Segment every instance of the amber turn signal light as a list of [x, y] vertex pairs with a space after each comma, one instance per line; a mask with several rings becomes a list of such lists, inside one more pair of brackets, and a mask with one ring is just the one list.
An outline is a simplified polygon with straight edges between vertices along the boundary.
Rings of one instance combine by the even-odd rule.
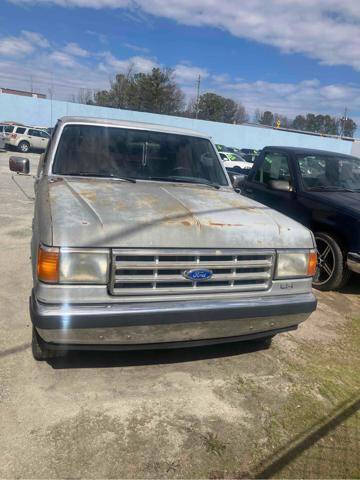
[[58, 283], [59, 279], [59, 248], [53, 248], [42, 246], [40, 246], [38, 250], [38, 258], [37, 267], [38, 279], [43, 282], [48, 283]]
[[315, 275], [317, 266], [317, 253], [316, 251], [312, 251], [309, 253], [308, 268], [308, 276], [314, 277], [313, 276]]

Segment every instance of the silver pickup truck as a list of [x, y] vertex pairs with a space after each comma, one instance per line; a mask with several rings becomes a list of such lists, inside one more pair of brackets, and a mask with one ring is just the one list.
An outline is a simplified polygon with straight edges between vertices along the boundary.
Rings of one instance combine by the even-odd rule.
[[[111, 349], [126, 350], [170, 347], [263, 339], [297, 327], [316, 307], [316, 300], [312, 293], [311, 282], [316, 266], [316, 252], [312, 233], [296, 222], [235, 192], [214, 145], [207, 136], [193, 131], [142, 123], [87, 118], [65, 117], [59, 120], [45, 154], [41, 156], [35, 181], [36, 194], [32, 242], [33, 289], [30, 299], [30, 311], [33, 327], [32, 347], [34, 358], [40, 360], [63, 354], [68, 350]], [[10, 169], [19, 173], [29, 173], [29, 160], [13, 156], [10, 160]]]

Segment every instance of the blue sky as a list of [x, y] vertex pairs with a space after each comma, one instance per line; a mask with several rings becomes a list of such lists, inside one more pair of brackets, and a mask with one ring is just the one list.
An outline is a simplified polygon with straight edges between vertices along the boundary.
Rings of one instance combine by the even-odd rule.
[[167, 66], [174, 69], [176, 79], [189, 100], [195, 94], [195, 80], [201, 74], [201, 92], [214, 91], [242, 102], [251, 114], [256, 108], [267, 109], [292, 116], [305, 112], [328, 113], [340, 116], [347, 106], [351, 116], [360, 122], [360, 0], [354, 0], [194, 0], [6, 0], [1, 2], [0, 17], [0, 86], [36, 90], [66, 101], [81, 89], [87, 88], [95, 90], [109, 87], [109, 80], [118, 72], [125, 72], [131, 65], [134, 70], [148, 72], [155, 66]]

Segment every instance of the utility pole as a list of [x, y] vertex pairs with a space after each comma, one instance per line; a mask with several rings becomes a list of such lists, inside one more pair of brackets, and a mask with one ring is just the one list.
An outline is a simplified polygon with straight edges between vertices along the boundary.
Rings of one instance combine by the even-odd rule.
[[347, 115], [347, 107], [345, 107], [344, 114], [344, 115], [341, 120], [341, 136], [345, 135], [344, 134], [346, 122], [348, 120]]
[[51, 72], [51, 88], [48, 90], [50, 94], [50, 127], [53, 127], [53, 91], [54, 93], [53, 84], [53, 72]]
[[201, 76], [199, 73], [198, 79], [196, 83], [196, 106], [195, 117], [197, 120], [198, 116], [199, 106], [200, 92]]

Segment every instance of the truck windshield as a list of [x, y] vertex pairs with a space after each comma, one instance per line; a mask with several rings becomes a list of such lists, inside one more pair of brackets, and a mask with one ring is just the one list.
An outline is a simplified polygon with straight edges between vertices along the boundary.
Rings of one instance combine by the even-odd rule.
[[330, 191], [345, 190], [360, 191], [360, 159], [352, 157], [317, 155], [298, 155], [297, 159], [303, 182], [306, 189], [311, 190], [326, 190]]
[[63, 175], [76, 175], [101, 176], [153, 180], [196, 182], [223, 186], [227, 186], [228, 182], [212, 145], [207, 139], [175, 134], [121, 128], [87, 125], [66, 125], [63, 130], [54, 160], [53, 173]]

